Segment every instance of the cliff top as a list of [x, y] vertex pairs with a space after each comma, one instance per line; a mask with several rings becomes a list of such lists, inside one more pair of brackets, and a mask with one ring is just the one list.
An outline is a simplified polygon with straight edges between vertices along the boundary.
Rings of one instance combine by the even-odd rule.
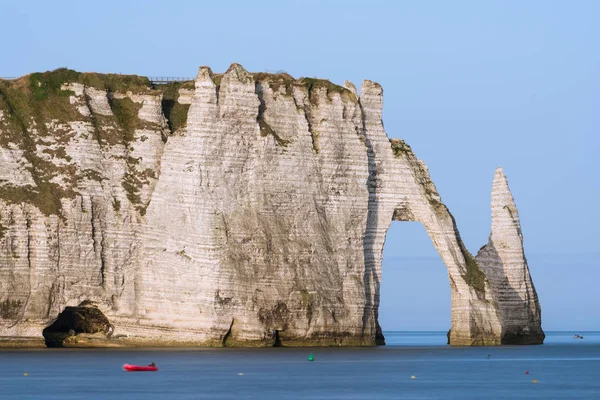
[[[13, 80], [0, 79], [0, 90], [9, 88], [25, 90], [29, 91], [36, 100], [45, 100], [51, 93], [65, 92], [60, 88], [67, 83], [79, 83], [86, 86], [110, 92], [118, 92], [122, 93], [131, 92], [135, 94], [156, 94], [163, 93], [173, 87], [188, 89], [194, 89], [194, 81], [177, 81], [169, 83], [153, 84], [146, 76], [116, 74], [108, 73], [80, 72], [64, 68], [60, 68], [52, 71], [37, 72], [22, 76]], [[251, 74], [256, 83], [267, 83], [274, 91], [283, 86], [288, 93], [292, 86], [306, 87], [309, 91], [316, 88], [322, 87], [327, 89], [328, 93], [335, 93], [348, 94], [354, 98], [354, 93], [345, 87], [335, 84], [328, 80], [315, 78], [303, 77], [297, 79], [285, 72], [279, 73], [256, 72]], [[237, 63], [232, 65], [226, 73], [210, 73], [213, 81], [217, 87], [221, 84], [222, 77]]]

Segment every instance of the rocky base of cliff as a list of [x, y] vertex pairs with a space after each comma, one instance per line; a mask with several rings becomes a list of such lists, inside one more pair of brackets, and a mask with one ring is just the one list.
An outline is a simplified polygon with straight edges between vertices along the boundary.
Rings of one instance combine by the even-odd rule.
[[501, 344], [508, 345], [536, 345], [543, 344], [545, 338], [545, 334], [541, 331], [526, 333], [508, 333], [502, 336]]
[[85, 347], [96, 347], [96, 343], [99, 347], [104, 347], [106, 342], [109, 342], [114, 328], [106, 316], [91, 302], [83, 302], [79, 306], [73, 307], [66, 307], [64, 311], [58, 315], [55, 321], [42, 332], [47, 347], [78, 347], [82, 345]]

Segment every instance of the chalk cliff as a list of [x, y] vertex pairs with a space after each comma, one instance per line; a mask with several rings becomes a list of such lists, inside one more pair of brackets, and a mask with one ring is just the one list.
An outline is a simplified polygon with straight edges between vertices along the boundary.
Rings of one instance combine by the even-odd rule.
[[377, 320], [382, 251], [387, 230], [392, 221], [421, 221], [447, 267], [452, 295], [452, 318], [448, 341], [454, 345], [482, 345], [508, 343], [541, 343], [540, 310], [523, 252], [519, 221], [506, 181], [497, 173], [494, 186], [491, 242], [474, 258], [463, 245], [455, 221], [438, 194], [425, 165], [401, 139], [388, 140], [382, 124], [383, 89], [376, 82], [364, 81], [360, 93], [349, 81], [342, 87], [319, 79], [295, 79], [286, 74], [250, 73], [236, 63], [223, 75], [201, 66], [196, 81], [154, 86], [145, 77], [85, 74], [64, 69], [0, 82], [0, 336], [7, 338], [41, 338], [43, 329], [52, 334], [52, 345], [94, 345], [197, 345], [222, 346], [321, 345], [373, 345], [384, 342]]
[[502, 342], [508, 344], [534, 344], [542, 342], [545, 336], [541, 328], [541, 312], [536, 291], [530, 276], [526, 258], [524, 253], [522, 233], [518, 213], [504, 173], [502, 168], [498, 168], [494, 177], [491, 205], [492, 211], [492, 227], [488, 244], [482, 247], [476, 255], [476, 259], [484, 269], [487, 277], [492, 284], [494, 298], [498, 303], [503, 323], [503, 331]]

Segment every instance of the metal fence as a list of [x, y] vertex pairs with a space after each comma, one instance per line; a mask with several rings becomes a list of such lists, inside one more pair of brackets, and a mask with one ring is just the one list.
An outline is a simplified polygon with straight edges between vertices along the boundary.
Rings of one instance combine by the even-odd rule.
[[154, 84], [162, 84], [175, 82], [192, 81], [194, 80], [194, 78], [188, 77], [158, 77], [154, 76], [156, 77], [148, 77], [149, 80]]
[[[192, 81], [195, 79], [191, 77], [163, 77], [155, 76], [153, 77], [148, 77], [151, 83], [156, 84], [170, 83], [175, 82]], [[5, 80], [14, 80], [19, 78], [17, 77], [0, 77], [0, 79]]]

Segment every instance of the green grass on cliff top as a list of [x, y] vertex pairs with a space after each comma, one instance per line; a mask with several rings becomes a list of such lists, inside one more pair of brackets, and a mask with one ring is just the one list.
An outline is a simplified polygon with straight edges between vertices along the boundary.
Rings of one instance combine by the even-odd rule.
[[[28, 87], [36, 100], [47, 100], [52, 93], [64, 96], [68, 96], [70, 92], [61, 90], [61, 86], [66, 83], [80, 83], [86, 86], [112, 92], [142, 94], [160, 93], [174, 97], [172, 93], [174, 88], [194, 89], [193, 81], [184, 81], [165, 84], [154, 84], [146, 77], [136, 75], [106, 74], [86, 72], [79, 72], [65, 68], [61, 68], [53, 71], [39, 72], [24, 76], [12, 81], [6, 81], [0, 80], [0, 86], [13, 85], [21, 88]], [[314, 89], [324, 88], [328, 95], [339, 93], [346, 100], [356, 101], [354, 94], [346, 88], [324, 79], [302, 77], [297, 79], [286, 73], [272, 73], [258, 72], [252, 74], [256, 83], [267, 82], [275, 92], [283, 85], [286, 93], [291, 95], [293, 86], [306, 87], [310, 94]], [[220, 85], [223, 74], [213, 74], [213, 80], [216, 85]]]
[[[129, 98], [116, 98], [112, 93], [163, 94], [162, 108], [172, 134], [185, 125], [189, 106], [178, 103], [179, 89], [194, 89], [194, 81], [175, 82], [167, 84], [152, 84], [147, 77], [133, 75], [85, 73], [63, 68], [52, 71], [33, 73], [14, 80], [0, 80], [0, 110], [4, 110], [4, 117], [0, 125], [0, 147], [15, 146], [23, 150], [24, 157], [28, 162], [35, 186], [0, 185], [0, 198], [11, 203], [31, 203], [47, 215], [61, 215], [61, 200], [74, 198], [77, 193], [77, 183], [80, 179], [89, 178], [84, 171], [77, 171], [63, 147], [71, 138], [72, 132], [56, 128], [57, 124], [86, 120], [94, 126], [95, 136], [101, 146], [123, 145], [127, 147], [132, 140], [135, 129], [143, 127], [145, 122], [139, 120], [138, 113], [141, 104], [135, 103]], [[324, 89], [329, 98], [333, 93], [340, 93], [343, 100], [357, 101], [354, 94], [346, 88], [321, 79], [311, 78], [295, 79], [288, 74], [257, 73], [252, 75], [257, 84], [267, 84], [276, 92], [283, 86], [285, 95], [292, 95], [293, 87], [306, 87], [311, 104], [320, 99], [316, 94]], [[63, 87], [67, 83], [77, 83], [108, 92], [108, 101], [114, 116], [95, 115], [83, 117], [70, 102], [69, 97], [75, 93]], [[138, 187], [147, 180], [149, 176], [135, 175], [126, 185], [132, 201], [139, 200]], [[38, 155], [38, 146], [46, 144], [44, 137], [53, 136], [49, 142], [60, 146], [54, 150], [46, 149], [53, 159], [62, 158], [64, 162], [56, 163]], [[213, 74], [214, 84], [219, 85], [223, 74]], [[56, 183], [55, 178], [63, 177], [63, 185]], [[268, 134], [268, 130], [261, 124], [261, 133]], [[280, 145], [286, 144], [275, 135]], [[5, 234], [3, 226], [0, 233]], [[115, 129], [103, 129], [111, 126]]]

